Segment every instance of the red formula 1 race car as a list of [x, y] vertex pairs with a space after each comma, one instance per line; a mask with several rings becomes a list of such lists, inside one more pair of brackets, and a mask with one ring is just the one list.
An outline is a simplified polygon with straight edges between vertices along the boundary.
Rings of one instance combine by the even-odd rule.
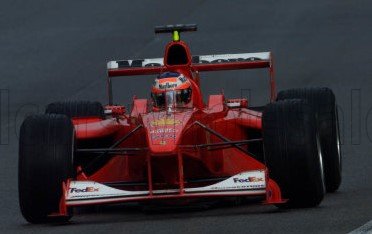
[[[104, 107], [99, 103], [86, 101], [56, 102], [48, 105], [45, 114], [26, 117], [21, 127], [19, 147], [19, 198], [21, 211], [25, 219], [32, 223], [66, 221], [72, 216], [72, 208], [86, 205], [164, 200], [169, 203], [181, 200], [187, 201], [199, 198], [253, 196], [261, 199], [264, 204], [274, 204], [281, 207], [311, 207], [319, 205], [326, 192], [337, 191], [341, 181], [341, 162], [337, 112], [334, 93], [328, 88], [305, 88], [283, 91], [276, 95], [271, 52], [192, 56], [186, 43], [180, 40], [180, 33], [186, 31], [196, 31], [196, 25], [169, 25], [154, 28], [156, 33], [172, 33], [174, 39], [166, 45], [164, 58], [112, 61], [108, 63], [108, 105]], [[202, 100], [199, 72], [256, 68], [267, 68], [269, 72], [270, 103], [262, 107], [249, 107], [247, 99], [228, 99], [222, 94], [210, 95], [206, 103]], [[134, 98], [131, 110], [126, 110], [124, 106], [114, 105], [111, 80], [121, 76], [152, 75], [156, 78], [151, 89], [151, 100]]]

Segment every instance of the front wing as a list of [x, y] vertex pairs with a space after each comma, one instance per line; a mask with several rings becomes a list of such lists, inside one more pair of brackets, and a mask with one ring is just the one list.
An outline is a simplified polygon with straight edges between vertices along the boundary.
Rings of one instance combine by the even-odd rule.
[[[118, 189], [99, 183], [92, 181], [69, 181], [64, 188], [64, 196], [62, 199], [62, 204], [69, 206], [76, 206], [100, 204], [111, 203], [119, 203], [133, 201], [155, 200], [164, 199], [187, 198], [209, 197], [220, 196], [261, 196], [266, 197], [266, 202], [271, 203], [278, 203], [282, 202], [280, 196], [276, 198], [271, 190], [279, 190], [276, 188], [272, 188], [277, 186], [272, 180], [268, 179], [265, 170], [256, 170], [254, 171], [248, 171], [230, 177], [220, 182], [208, 186], [178, 189], [155, 190], [149, 191], [131, 191]], [[269, 201], [267, 199], [269, 195]]]

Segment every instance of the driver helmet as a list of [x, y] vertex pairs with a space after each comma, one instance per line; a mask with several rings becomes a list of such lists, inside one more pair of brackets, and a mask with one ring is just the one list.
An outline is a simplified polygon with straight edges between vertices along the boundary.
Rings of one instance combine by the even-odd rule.
[[161, 74], [156, 78], [152, 88], [151, 95], [153, 102], [154, 106], [158, 108], [189, 107], [191, 103], [192, 97], [192, 93], [191, 84], [189, 80], [182, 74], [177, 72], [166, 72]]

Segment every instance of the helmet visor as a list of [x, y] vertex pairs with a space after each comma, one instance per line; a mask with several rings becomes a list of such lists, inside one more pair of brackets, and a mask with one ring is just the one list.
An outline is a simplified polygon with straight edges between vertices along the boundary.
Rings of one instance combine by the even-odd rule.
[[152, 96], [154, 103], [155, 106], [159, 108], [170, 107], [185, 107], [189, 104], [191, 100], [192, 94], [191, 88], [187, 88], [189, 89], [177, 90], [172, 90], [160, 93], [153, 93]]

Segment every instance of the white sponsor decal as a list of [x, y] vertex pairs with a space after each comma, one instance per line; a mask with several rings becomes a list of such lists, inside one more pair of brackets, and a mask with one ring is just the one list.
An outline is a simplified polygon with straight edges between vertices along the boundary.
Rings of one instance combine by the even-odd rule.
[[146, 191], [129, 191], [116, 189], [96, 182], [90, 181], [71, 181], [70, 186], [66, 195], [66, 200], [71, 200], [91, 198], [114, 197], [119, 196], [123, 196], [144, 195], [149, 193]]
[[227, 103], [225, 104], [229, 107], [240, 107], [241, 105], [241, 103], [239, 102], [233, 102], [229, 103]]
[[163, 64], [163, 58], [155, 58], [151, 59], [146, 59], [130, 60], [112, 61], [108, 62], [107, 64], [107, 68], [110, 69], [115, 69], [121, 67], [147, 67], [162, 66]]
[[198, 56], [194, 57], [199, 59], [199, 63], [206, 63], [204, 62], [211, 63], [234, 62], [235, 62], [258, 59], [259, 60], [269, 60], [270, 58], [270, 52], [260, 52], [256, 53], [251, 53], [231, 54], [211, 55], [206, 55]]
[[211, 191], [220, 190], [241, 190], [248, 189], [246, 190], [253, 189], [262, 189], [266, 187], [265, 174], [266, 173], [262, 170], [263, 171], [254, 171], [244, 172], [229, 178], [219, 183], [208, 186], [197, 188], [192, 188], [186, 189], [186, 191], [191, 192]]

